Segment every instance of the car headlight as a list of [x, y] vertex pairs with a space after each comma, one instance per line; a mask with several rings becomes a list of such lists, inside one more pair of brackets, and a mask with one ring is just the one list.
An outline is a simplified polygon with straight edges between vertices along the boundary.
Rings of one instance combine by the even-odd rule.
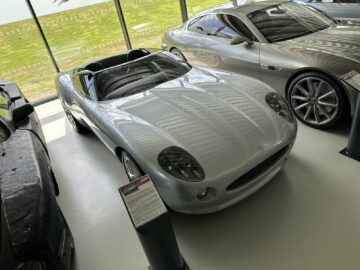
[[204, 170], [196, 159], [190, 154], [184, 150], [178, 147], [173, 146], [167, 148], [160, 152], [158, 158], [158, 162], [162, 169], [163, 169], [171, 175], [179, 179], [192, 182], [196, 182], [204, 180], [205, 176]]
[[275, 93], [271, 92], [273, 93], [268, 93], [265, 98], [265, 99], [267, 103], [275, 112], [288, 121], [292, 123], [294, 122], [294, 116], [287, 102], [282, 96], [277, 93]]

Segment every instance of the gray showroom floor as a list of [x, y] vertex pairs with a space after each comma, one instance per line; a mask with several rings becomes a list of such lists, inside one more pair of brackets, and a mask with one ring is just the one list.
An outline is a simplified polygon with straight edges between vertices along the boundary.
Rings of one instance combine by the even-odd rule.
[[[175, 229], [181, 250], [192, 270], [235, 270], [239, 269], [256, 270], [360, 270], [360, 164], [337, 153], [346, 145], [349, 124], [330, 132], [312, 129], [300, 124], [297, 141], [284, 170], [270, 183], [251, 197], [224, 211], [215, 214], [202, 216], [193, 216], [171, 213]], [[127, 179], [120, 163], [101, 143], [93, 134], [79, 135], [72, 130], [62, 111], [59, 101], [54, 101], [40, 106], [36, 109], [41, 119], [56, 176], [61, 189], [61, 194], [58, 201], [71, 227], [75, 240], [76, 248], [74, 270], [133, 270], [147, 269], [147, 261], [120, 197], [117, 188], [126, 183]]]

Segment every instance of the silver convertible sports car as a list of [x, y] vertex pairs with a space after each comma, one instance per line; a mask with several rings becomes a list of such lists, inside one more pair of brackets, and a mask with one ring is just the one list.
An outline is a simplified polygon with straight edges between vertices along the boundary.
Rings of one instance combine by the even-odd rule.
[[133, 180], [145, 174], [149, 174], [166, 204], [176, 211], [188, 213], [206, 213], [220, 210], [237, 202], [256, 191], [277, 174], [283, 166], [292, 147], [297, 133], [296, 121], [285, 100], [265, 84], [254, 79], [228, 72], [224, 72], [192, 66], [167, 52], [150, 53], [142, 48], [122, 54], [92, 62], [58, 76], [57, 83], [58, 93], [66, 114], [76, 130], [81, 131], [87, 128], [91, 129], [122, 162], [129, 179]]
[[167, 32], [163, 38], [163, 48], [172, 52], [177, 56], [197, 65], [206, 65], [247, 75], [257, 78], [270, 85], [288, 100], [297, 117], [307, 125], [318, 128], [325, 128], [335, 125], [350, 113], [354, 114], [356, 95], [356, 91], [343, 82], [341, 77], [353, 70], [360, 73], [360, 26], [343, 25], [325, 14], [308, 5], [291, 1], [251, 1], [247, 4], [237, 4], [236, 0], [209, 9], [193, 17], [183, 25]]

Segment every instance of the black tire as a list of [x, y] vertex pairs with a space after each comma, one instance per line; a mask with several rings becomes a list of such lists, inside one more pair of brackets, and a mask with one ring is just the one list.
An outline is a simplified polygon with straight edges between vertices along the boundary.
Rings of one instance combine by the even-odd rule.
[[182, 60], [187, 62], [187, 60], [183, 53], [178, 49], [176, 48], [172, 48], [170, 51], [170, 52]]
[[143, 171], [141, 169], [138, 165], [136, 161], [125, 151], [122, 151], [121, 156], [121, 162], [123, 163], [124, 169], [128, 177], [130, 182], [144, 175]]
[[291, 108], [298, 119], [305, 124], [311, 127], [319, 129], [324, 129], [332, 127], [336, 125], [346, 117], [349, 111], [349, 103], [346, 95], [344, 91], [337, 81], [330, 76], [324, 74], [319, 72], [306, 72], [293, 79], [287, 91], [287, 99]]

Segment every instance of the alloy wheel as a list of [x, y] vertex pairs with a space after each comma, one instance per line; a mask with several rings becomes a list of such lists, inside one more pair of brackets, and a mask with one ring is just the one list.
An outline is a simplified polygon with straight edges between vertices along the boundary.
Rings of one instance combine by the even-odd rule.
[[122, 159], [124, 166], [126, 172], [130, 181], [132, 181], [143, 176], [143, 174], [139, 168], [134, 160], [126, 153], [125, 152], [122, 156]]
[[296, 83], [292, 89], [290, 96], [290, 103], [296, 115], [304, 121], [313, 125], [318, 126], [326, 125], [335, 119], [339, 112], [340, 101], [337, 93], [334, 87], [330, 85], [327, 81], [317, 77], [306, 77]]

